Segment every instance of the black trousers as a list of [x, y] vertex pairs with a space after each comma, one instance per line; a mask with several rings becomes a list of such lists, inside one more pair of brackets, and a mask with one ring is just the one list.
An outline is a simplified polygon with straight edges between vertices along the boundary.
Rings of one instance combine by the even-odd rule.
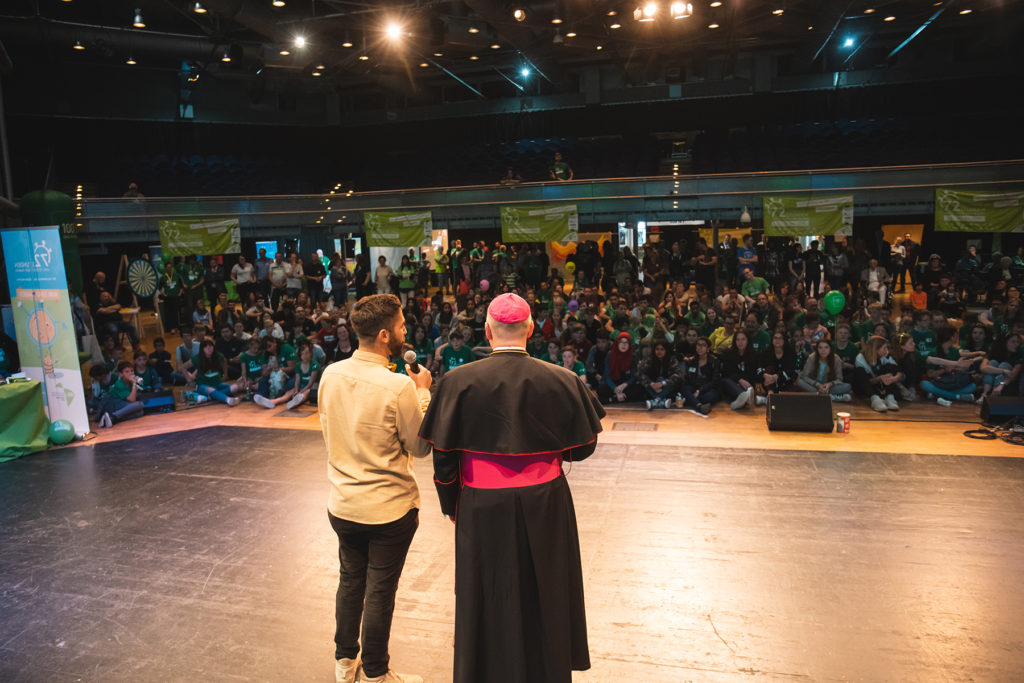
[[411, 509], [406, 515], [393, 522], [377, 525], [362, 524], [338, 518], [329, 513], [330, 524], [339, 538], [340, 577], [336, 600], [336, 659], [353, 659], [360, 651], [360, 624], [362, 624], [362, 665], [365, 676], [371, 678], [387, 674], [389, 661], [388, 646], [398, 584], [410, 545], [418, 525], [418, 509]]

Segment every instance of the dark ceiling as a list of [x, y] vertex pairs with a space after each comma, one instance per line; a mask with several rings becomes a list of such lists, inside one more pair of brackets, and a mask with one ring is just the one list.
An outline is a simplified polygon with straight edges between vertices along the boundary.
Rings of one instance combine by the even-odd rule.
[[[774, 75], [794, 75], [894, 65], [911, 52], [916, 59], [967, 60], [1018, 55], [1023, 4], [1017, 0], [727, 0], [673, 4], [692, 7], [692, 16], [672, 18], [670, 1], [632, 3], [604, 0], [517, 3], [505, 0], [466, 0], [462, 2], [351, 2], [343, 0], [287, 0], [278, 8], [269, 0], [209, 0], [199, 3], [206, 12], [196, 13], [196, 1], [174, 0], [5, 0], [0, 7], [0, 38], [14, 68], [42, 60], [51, 65], [102, 65], [126, 69], [192, 69], [215, 77], [287, 80], [304, 90], [333, 90], [348, 95], [401, 92], [431, 103], [451, 100], [451, 95], [430, 95], [442, 89], [480, 98], [579, 91], [583, 70], [600, 69], [615, 73], [623, 87], [704, 79], [706, 64], [717, 59], [724, 63], [716, 72], [725, 79], [743, 54], [772, 52]], [[658, 8], [652, 21], [636, 21], [634, 11], [649, 4]], [[140, 9], [146, 28], [132, 27], [136, 9]], [[394, 39], [386, 34], [392, 23], [401, 34]], [[515, 8], [526, 12], [522, 23], [513, 18]], [[298, 37], [305, 38], [305, 48], [294, 45]]]

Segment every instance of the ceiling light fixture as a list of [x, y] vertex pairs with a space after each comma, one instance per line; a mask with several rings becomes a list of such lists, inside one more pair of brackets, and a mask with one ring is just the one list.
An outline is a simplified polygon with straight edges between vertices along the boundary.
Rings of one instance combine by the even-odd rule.
[[617, 11], [613, 9], [607, 11], [607, 16], [615, 16], [617, 15]]
[[958, 13], [961, 15], [966, 15], [971, 14], [973, 10], [969, 8], [965, 8]]
[[137, 63], [132, 56], [129, 56], [125, 63], [128, 65], [136, 65]]
[[710, 3], [710, 7], [715, 8], [719, 7], [723, 4], [718, 0], [716, 0]]
[[529, 76], [530, 72], [529, 68], [523, 67], [520, 71], [520, 75], [525, 78]]
[[490, 45], [490, 48], [495, 50], [500, 49], [501, 45], [496, 43]]
[[291, 54], [291, 52], [287, 49], [281, 49], [278, 53], [282, 56], [287, 56]]
[[275, 7], [282, 7], [286, 4], [285, 0], [273, 0], [272, 5]]
[[885, 22], [889, 22], [894, 21], [896, 17], [891, 15], [884, 18], [884, 20]]
[[322, 71], [326, 69], [325, 65], [321, 64], [316, 66], [316, 69]]
[[351, 41], [347, 40], [341, 43], [342, 47], [346, 48], [350, 48], [353, 47], [353, 43]]
[[571, 38], [575, 37], [579, 34], [575, 31], [571, 29], [565, 34], [567, 38]]
[[712, 23], [708, 25], [709, 30], [710, 29], [716, 29], [720, 27], [719, 24], [715, 23]]
[[230, 54], [230, 48], [225, 48], [222, 56], [220, 62], [228, 63], [232, 61]]
[[434, 52], [433, 55], [435, 57], [442, 57], [443, 55], [443, 53], [439, 52]]
[[849, 48], [853, 47], [854, 43], [854, 39], [850, 37], [849, 37], [844, 40], [843, 45], [844, 48]]
[[322, 73], [319, 71], [313, 71], [311, 75], [314, 77], [318, 77], [322, 76]]
[[784, 9], [780, 8], [779, 8], [772, 10], [772, 14], [776, 16], [780, 16], [784, 13]]
[[637, 7], [634, 11], [634, 20], [641, 22], [649, 22], [653, 21], [658, 11], [658, 3], [650, 2], [641, 7]]
[[134, 17], [133, 26], [137, 28], [145, 28], [146, 25], [143, 19], [142, 12], [140, 8], [136, 8]]
[[366, 61], [369, 60], [369, 56], [365, 54], [363, 54], [359, 56], [358, 59], [362, 61]]
[[80, 41], [76, 40], [75, 45], [74, 43], [73, 49], [80, 51], [86, 50], [85, 49], [85, 47]]
[[468, 33], [474, 34], [479, 33], [479, 28], [475, 27], [476, 26], [472, 26], [468, 28]]
[[195, 13], [202, 14], [206, 13], [207, 11], [203, 6], [201, 2], [195, 2], [193, 10]]
[[678, 19], [689, 18], [693, 13], [693, 5], [689, 2], [673, 2], [670, 6], [670, 13], [673, 19]]
[[513, 18], [518, 22], [524, 22], [527, 16], [526, 11], [522, 8], [516, 8], [513, 12]]
[[611, 24], [609, 28], [615, 30], [613, 29], [617, 29], [621, 28], [621, 24], [617, 23], [619, 22], [615, 22]]
[[864, 10], [865, 15], [866, 14], [871, 14], [875, 12], [877, 10], [874, 8], [868, 8]]
[[468, 58], [472, 61], [476, 61], [480, 58], [476, 55], [472, 55]]
[[402, 26], [396, 22], [392, 22], [387, 25], [385, 29], [385, 33], [389, 40], [395, 41], [401, 39], [403, 32]]
[[603, 45], [599, 44], [596, 46], [596, 50], [599, 51], [603, 50]]
[[429, 66], [430, 65], [426, 62], [420, 62], [419, 65], [421, 68], [425, 68]]

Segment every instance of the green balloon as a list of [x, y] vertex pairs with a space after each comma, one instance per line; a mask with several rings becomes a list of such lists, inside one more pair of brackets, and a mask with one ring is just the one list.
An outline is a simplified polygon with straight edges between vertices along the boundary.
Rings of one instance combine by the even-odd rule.
[[75, 432], [73, 424], [69, 421], [64, 419], [60, 419], [50, 423], [49, 434], [50, 440], [57, 445], [64, 445], [72, 441], [75, 437]]
[[836, 290], [832, 290], [825, 295], [824, 302], [826, 310], [831, 314], [835, 315], [842, 311], [845, 305], [845, 295], [841, 292]]

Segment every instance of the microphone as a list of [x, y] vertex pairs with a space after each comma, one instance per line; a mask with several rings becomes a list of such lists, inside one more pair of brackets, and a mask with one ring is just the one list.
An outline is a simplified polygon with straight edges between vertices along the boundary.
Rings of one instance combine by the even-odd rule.
[[420, 368], [418, 364], [417, 355], [413, 349], [408, 349], [403, 353], [403, 358], [412, 372], [417, 374], [420, 372]]

